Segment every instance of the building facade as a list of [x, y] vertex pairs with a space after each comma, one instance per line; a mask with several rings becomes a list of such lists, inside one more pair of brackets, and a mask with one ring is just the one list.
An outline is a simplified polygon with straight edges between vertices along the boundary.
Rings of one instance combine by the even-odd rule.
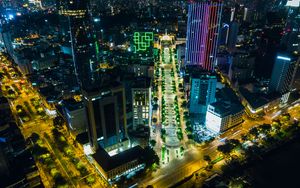
[[82, 88], [88, 88], [93, 86], [93, 83], [97, 83], [98, 79], [96, 71], [97, 67], [96, 58], [96, 45], [95, 36], [93, 33], [93, 27], [89, 10], [89, 1], [84, 0], [70, 1], [64, 1], [60, 0], [58, 6], [59, 14], [68, 18], [69, 27], [70, 33], [70, 38], [72, 51], [72, 55], [75, 69], [75, 73], [77, 77], [78, 81]]
[[218, 46], [218, 42], [220, 26], [222, 10], [223, 3], [219, 0], [212, 0], [214, 1], [195, 2], [189, 3], [188, 17], [186, 49], [185, 62], [186, 65], [200, 65], [206, 70], [213, 70], [216, 62], [216, 57]]
[[208, 108], [206, 116], [206, 127], [213, 132], [218, 133], [223, 132], [243, 122], [243, 120], [244, 110], [242, 105], [233, 104], [229, 102], [223, 102], [219, 101], [221, 102], [216, 102], [209, 105]]
[[71, 99], [69, 100], [64, 101], [63, 109], [64, 115], [70, 129], [71, 130], [79, 134], [86, 131], [87, 127], [87, 121], [86, 110], [84, 105], [82, 102], [78, 102], [74, 100]]
[[202, 75], [192, 75], [191, 79], [190, 80], [191, 85], [190, 96], [190, 104], [189, 111], [190, 113], [199, 114], [205, 114], [207, 110], [207, 106], [211, 103], [215, 102], [215, 96], [216, 90], [217, 80], [216, 76], [212, 75], [204, 74], [200, 74]]
[[151, 88], [150, 79], [140, 79], [136, 81], [132, 88], [132, 98], [133, 118], [133, 127], [134, 131], [138, 126], [149, 126], [151, 123]]
[[88, 126], [89, 140], [91, 148], [96, 151], [99, 145], [104, 148], [112, 148], [120, 143], [127, 138], [126, 108], [125, 99], [125, 93], [123, 85], [117, 85], [117, 86], [96, 91], [83, 91], [84, 100], [87, 112]]
[[275, 63], [273, 69], [269, 86], [269, 91], [272, 92], [277, 92], [281, 94], [283, 94], [288, 93], [291, 89], [295, 76], [299, 62], [299, 59], [295, 57], [283, 55], [277, 55]]

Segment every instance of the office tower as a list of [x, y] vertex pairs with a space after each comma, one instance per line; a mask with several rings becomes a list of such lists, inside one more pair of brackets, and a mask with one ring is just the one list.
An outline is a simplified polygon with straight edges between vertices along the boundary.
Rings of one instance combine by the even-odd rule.
[[219, 45], [226, 45], [228, 44], [229, 32], [229, 24], [223, 23], [221, 29], [220, 27], [220, 31], [219, 36], [220, 34], [219, 41]]
[[189, 6], [188, 16], [187, 35], [186, 50], [185, 61], [185, 65], [201, 65], [203, 69], [208, 70], [213, 70], [214, 68], [218, 46], [218, 42], [222, 9], [222, 1], [211, 0], [213, 1], [197, 2], [192, 2]]
[[90, 14], [88, 9], [89, 7], [89, 1], [86, 0], [66, 1], [60, 0], [58, 6], [60, 15], [68, 16], [70, 35], [71, 43], [75, 72], [79, 83], [82, 88], [88, 88], [93, 87], [97, 80], [97, 67], [96, 58], [95, 41], [93, 33], [93, 28]]
[[206, 114], [207, 108], [208, 105], [214, 102], [215, 102], [215, 97], [217, 80], [216, 76], [204, 73], [205, 74], [196, 74], [192, 75], [190, 81], [191, 85], [190, 98], [190, 105], [189, 109], [190, 113], [195, 114]]
[[0, 48], [4, 48], [4, 52], [5, 50], [9, 55], [13, 57], [14, 51], [12, 43], [11, 34], [9, 30], [4, 26], [6, 25], [3, 25], [1, 29], [0, 27]]
[[236, 46], [238, 36], [239, 28], [239, 23], [235, 22], [231, 22], [229, 28], [228, 44], [228, 48], [231, 50], [234, 50]]
[[63, 114], [65, 118], [69, 128], [69, 130], [73, 131], [79, 134], [80, 133], [85, 132], [87, 128], [87, 118], [86, 109], [82, 101], [78, 102], [74, 99], [72, 98], [63, 101]]
[[272, 73], [270, 82], [269, 87], [269, 91], [272, 92], [278, 92], [282, 94], [288, 93], [291, 89], [295, 76], [299, 62], [299, 58], [295, 57], [291, 55], [278, 54], [276, 58]]
[[133, 118], [133, 127], [134, 131], [138, 126], [149, 126], [151, 123], [151, 89], [150, 78], [138, 78], [135, 82], [132, 87], [132, 98]]
[[89, 140], [92, 150], [96, 151], [99, 145], [104, 148], [112, 147], [123, 141], [127, 137], [126, 120], [126, 113], [125, 94], [124, 87], [120, 84], [113, 83], [109, 86], [107, 86], [98, 90], [90, 91], [83, 91], [84, 101], [86, 105], [87, 112], [88, 126]]
[[253, 78], [255, 66], [255, 57], [249, 54], [250, 53], [237, 52], [235, 53], [234, 53], [232, 57], [232, 61], [230, 64], [228, 74], [229, 79], [234, 83], [237, 81], [240, 82], [245, 82], [250, 79]]

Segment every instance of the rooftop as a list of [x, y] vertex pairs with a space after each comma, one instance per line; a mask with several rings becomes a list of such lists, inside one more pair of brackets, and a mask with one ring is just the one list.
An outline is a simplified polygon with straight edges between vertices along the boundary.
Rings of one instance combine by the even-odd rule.
[[280, 98], [280, 95], [277, 93], [263, 94], [265, 93], [253, 93], [248, 90], [248, 89], [242, 87], [238, 90], [240, 90], [240, 92], [250, 105], [252, 108], [256, 109], [261, 107], [276, 99]]
[[83, 102], [79, 102], [74, 99], [75, 98], [69, 98], [71, 99], [64, 100], [63, 103], [66, 108], [70, 111], [72, 111], [83, 108], [84, 107]]
[[217, 112], [215, 113], [220, 114], [221, 117], [225, 117], [232, 114], [235, 114], [242, 111], [244, 107], [241, 104], [233, 103], [226, 101], [219, 101], [211, 104], [210, 105], [214, 107], [214, 112]]
[[138, 77], [140, 78], [136, 78], [133, 83], [132, 88], [148, 88], [152, 85], [150, 85], [151, 81], [151, 79], [147, 77]]
[[106, 172], [111, 170], [117, 167], [132, 161], [135, 160], [141, 160], [141, 156], [143, 155], [143, 150], [140, 146], [136, 146], [132, 148], [122, 152], [118, 154], [113, 156], [109, 156], [109, 154], [102, 148], [100, 146], [96, 153], [92, 155], [93, 157], [97, 162]]

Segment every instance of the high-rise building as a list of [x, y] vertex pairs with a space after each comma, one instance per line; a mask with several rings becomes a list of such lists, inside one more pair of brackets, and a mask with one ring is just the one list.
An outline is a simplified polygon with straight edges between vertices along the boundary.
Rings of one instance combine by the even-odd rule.
[[78, 0], [74, 1], [64, 0], [59, 0], [58, 7], [60, 15], [68, 16], [70, 35], [71, 43], [73, 59], [75, 69], [75, 73], [77, 77], [78, 81], [82, 88], [93, 87], [97, 80], [97, 71], [96, 54], [95, 41], [93, 31], [93, 27], [91, 18], [89, 10], [89, 1], [85, 0]]
[[190, 96], [190, 103], [189, 112], [193, 114], [206, 114], [207, 109], [208, 105], [214, 102], [215, 102], [215, 95], [216, 91], [217, 79], [215, 75], [205, 74], [196, 74], [191, 76], [190, 82], [191, 87]]
[[186, 46], [185, 65], [200, 65], [206, 70], [213, 70], [214, 68], [218, 46], [218, 42], [220, 26], [222, 10], [222, 5], [223, 5], [221, 0], [210, 0], [212, 1], [196, 2], [192, 2], [189, 6], [188, 17]]
[[4, 27], [0, 28], [0, 48], [4, 48], [5, 51], [11, 56], [13, 56], [14, 51], [12, 43], [11, 34], [9, 30], [8, 30], [3, 26]]
[[77, 133], [81, 133], [86, 131], [87, 127], [87, 116], [85, 107], [82, 101], [78, 102], [75, 99], [71, 98], [73, 99], [64, 100], [63, 103], [63, 115], [64, 115], [68, 125], [69, 129]]
[[239, 23], [237, 22], [231, 22], [229, 28], [228, 43], [228, 48], [231, 50], [235, 49], [237, 41], [239, 29]]
[[93, 91], [83, 91], [84, 101], [86, 105], [88, 124], [89, 141], [92, 149], [96, 151], [99, 145], [104, 148], [111, 148], [117, 145], [123, 141], [127, 136], [126, 117], [125, 94], [124, 87], [120, 84], [116, 84], [112, 83], [112, 85], [108, 87]]
[[151, 122], [151, 89], [150, 78], [139, 78], [137, 79], [132, 87], [132, 97], [133, 117], [133, 129], [135, 129], [139, 126], [149, 126]]
[[270, 92], [277, 92], [281, 94], [284, 94], [290, 91], [293, 83], [299, 62], [299, 58], [288, 55], [278, 54], [276, 58], [276, 60], [273, 69], [270, 82], [269, 89]]

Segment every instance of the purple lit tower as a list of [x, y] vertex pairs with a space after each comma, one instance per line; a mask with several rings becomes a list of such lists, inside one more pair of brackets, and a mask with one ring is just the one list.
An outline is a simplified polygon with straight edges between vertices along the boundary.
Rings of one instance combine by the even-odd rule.
[[218, 45], [218, 38], [220, 26], [222, 10], [223, 5], [221, 0], [211, 0], [209, 1], [195, 2], [191, 2], [189, 5], [188, 15], [187, 36], [186, 48], [185, 61], [185, 65], [201, 65], [204, 70], [212, 71], [216, 62], [216, 56]]

